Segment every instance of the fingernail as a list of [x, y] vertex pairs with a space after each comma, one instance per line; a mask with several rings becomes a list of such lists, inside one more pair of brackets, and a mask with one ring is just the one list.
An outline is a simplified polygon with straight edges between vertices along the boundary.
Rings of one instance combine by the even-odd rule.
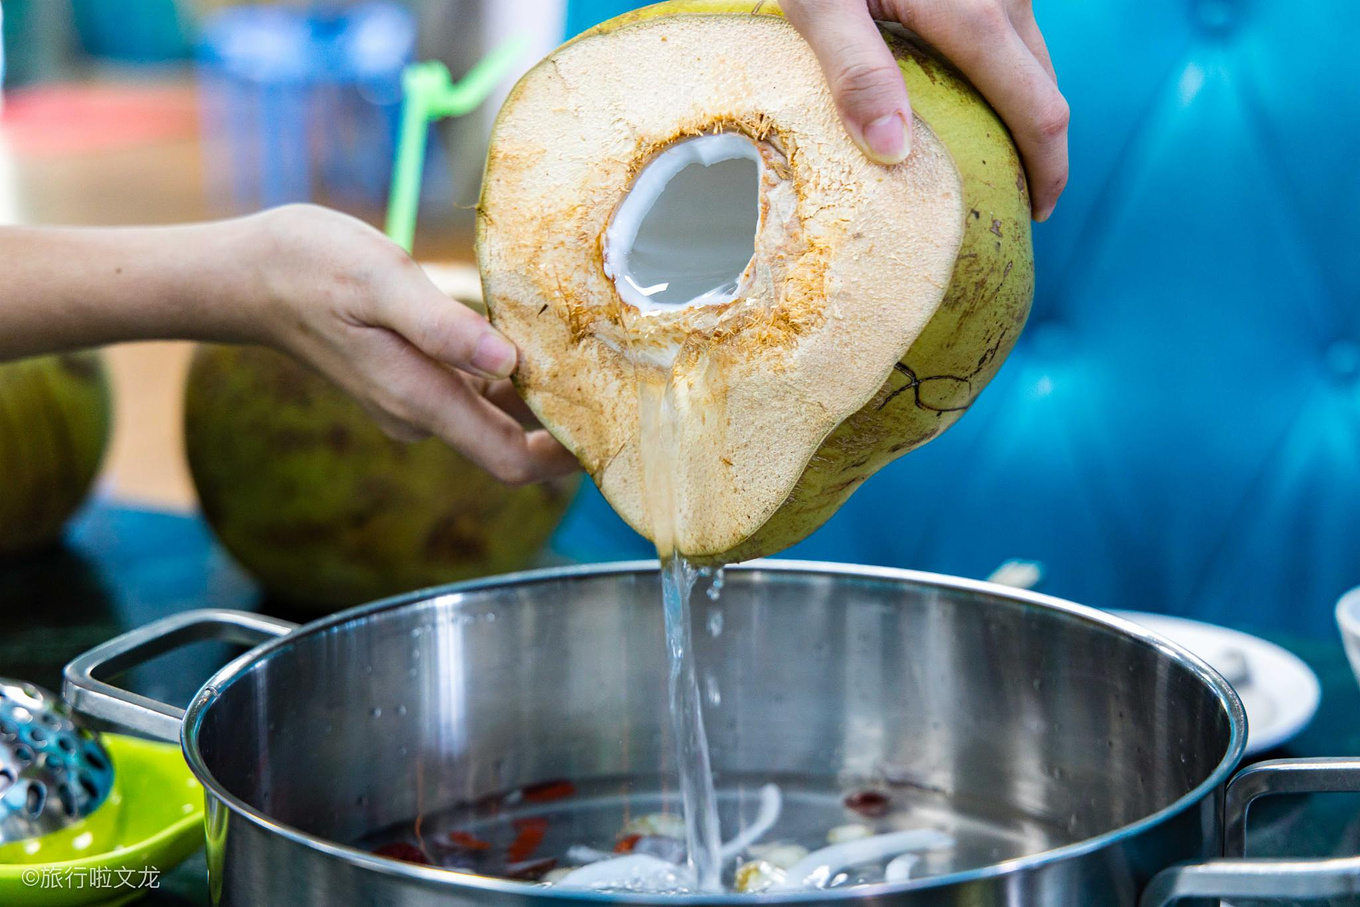
[[887, 165], [897, 164], [906, 159], [910, 151], [910, 136], [905, 118], [900, 112], [894, 112], [872, 121], [863, 129], [864, 149], [869, 157], [879, 163]]
[[502, 335], [494, 331], [488, 331], [479, 338], [470, 364], [474, 368], [491, 377], [500, 378], [508, 377], [514, 370], [517, 357], [517, 351], [513, 344]]

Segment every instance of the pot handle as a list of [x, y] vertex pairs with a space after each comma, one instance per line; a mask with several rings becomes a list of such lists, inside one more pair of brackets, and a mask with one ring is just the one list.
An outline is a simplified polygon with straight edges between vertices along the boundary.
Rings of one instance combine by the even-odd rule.
[[297, 624], [247, 612], [219, 609], [202, 609], [173, 614], [123, 634], [89, 650], [68, 663], [64, 670], [63, 696], [76, 713], [154, 738], [171, 742], [178, 741], [184, 710], [96, 679], [95, 671], [118, 673], [186, 644], [206, 640], [217, 640], [253, 646], [286, 635], [296, 629]]
[[1239, 898], [1255, 900], [1308, 900], [1360, 894], [1360, 857], [1300, 860], [1292, 859], [1244, 859], [1247, 815], [1253, 801], [1268, 795], [1338, 792], [1360, 792], [1360, 758], [1279, 759], [1258, 763], [1240, 771], [1227, 786], [1224, 810], [1224, 858], [1171, 867], [1155, 875], [1142, 894], [1139, 907], [1163, 907], [1183, 898]]

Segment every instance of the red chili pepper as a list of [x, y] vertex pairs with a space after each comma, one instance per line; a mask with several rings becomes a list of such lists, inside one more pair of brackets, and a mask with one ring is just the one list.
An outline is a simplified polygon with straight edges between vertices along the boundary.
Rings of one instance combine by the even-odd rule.
[[548, 857], [524, 862], [506, 864], [505, 877], [522, 881], [539, 881], [550, 871], [556, 867], [558, 860], [555, 858]]
[[526, 828], [537, 828], [546, 829], [549, 823], [549, 818], [541, 816], [527, 816], [516, 818], [511, 820], [511, 824], [517, 831]]
[[576, 787], [571, 781], [564, 779], [555, 779], [525, 786], [522, 790], [523, 801], [535, 803], [552, 802], [573, 796], [576, 792]]
[[517, 836], [507, 849], [506, 856], [507, 863], [519, 863], [529, 859], [542, 842], [548, 826], [548, 820], [543, 817], [525, 817], [512, 821], [517, 831]]
[[464, 849], [478, 851], [486, 850], [492, 847], [490, 843], [464, 831], [454, 831], [449, 833], [448, 838], [450, 842]]
[[637, 843], [641, 838], [642, 834], [629, 834], [619, 839], [613, 849], [614, 853], [625, 854], [632, 853]]
[[863, 790], [848, 794], [844, 799], [844, 807], [867, 817], [880, 817], [888, 814], [890, 802], [888, 796], [880, 792], [869, 790]]
[[372, 852], [376, 855], [413, 863], [429, 865], [430, 861], [418, 847], [406, 842], [395, 842], [377, 847]]

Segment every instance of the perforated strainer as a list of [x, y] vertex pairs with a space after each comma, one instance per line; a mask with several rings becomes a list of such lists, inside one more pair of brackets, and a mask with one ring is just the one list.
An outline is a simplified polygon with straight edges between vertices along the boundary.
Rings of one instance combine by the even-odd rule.
[[60, 699], [34, 685], [0, 678], [0, 844], [42, 837], [83, 820], [104, 803], [113, 787], [113, 761], [95, 735], [75, 725], [66, 706]]

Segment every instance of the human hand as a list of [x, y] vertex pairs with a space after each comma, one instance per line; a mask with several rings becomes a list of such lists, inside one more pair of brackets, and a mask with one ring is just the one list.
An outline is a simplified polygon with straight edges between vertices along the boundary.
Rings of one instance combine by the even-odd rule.
[[1068, 178], [1068, 105], [1058, 88], [1054, 70], [1029, 0], [782, 0], [782, 10], [812, 48], [822, 66], [848, 133], [870, 158], [885, 164], [899, 163], [909, 154], [911, 118], [908, 94], [899, 69], [873, 20], [896, 21], [930, 43], [964, 72], [1008, 125], [1026, 166], [1034, 220], [1043, 221], [1050, 215]]
[[252, 305], [259, 342], [275, 346], [311, 365], [359, 401], [389, 436], [411, 442], [434, 434], [505, 483], [524, 484], [571, 473], [580, 468], [575, 458], [543, 429], [533, 427], [533, 417], [507, 379], [516, 364], [516, 348], [476, 312], [446, 296], [405, 252], [366, 223], [331, 210], [311, 205], [293, 205], [234, 222], [246, 230], [247, 255], [260, 304]]

